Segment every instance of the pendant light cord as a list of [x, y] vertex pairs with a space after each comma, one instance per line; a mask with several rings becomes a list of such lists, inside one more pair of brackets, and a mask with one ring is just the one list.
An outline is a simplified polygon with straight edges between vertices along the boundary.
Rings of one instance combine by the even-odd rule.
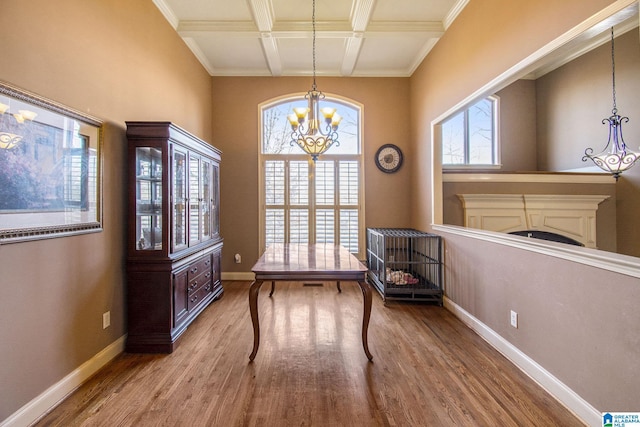
[[612, 69], [612, 89], [613, 103], [613, 107], [612, 111], [613, 115], [617, 115], [616, 91], [615, 72], [615, 68], [614, 45], [614, 30], [611, 26], [611, 47]]

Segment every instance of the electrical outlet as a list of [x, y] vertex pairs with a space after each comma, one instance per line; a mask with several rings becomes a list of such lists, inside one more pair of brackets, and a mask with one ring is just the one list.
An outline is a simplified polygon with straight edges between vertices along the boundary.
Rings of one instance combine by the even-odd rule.
[[234, 258], [235, 262], [236, 263], [240, 264], [241, 262], [241, 255], [239, 254], [235, 254]]
[[105, 329], [110, 326], [110, 311], [106, 311], [108, 312], [103, 313], [103, 329]]
[[518, 315], [516, 311], [511, 310], [510, 315], [510, 323], [512, 327], [517, 328], [518, 328]]

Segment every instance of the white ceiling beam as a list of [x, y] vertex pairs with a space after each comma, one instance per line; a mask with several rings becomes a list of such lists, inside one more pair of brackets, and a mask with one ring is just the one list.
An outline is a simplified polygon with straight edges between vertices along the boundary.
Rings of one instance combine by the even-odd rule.
[[[237, 36], [246, 36], [259, 37], [267, 33], [278, 38], [310, 38], [312, 34], [312, 27], [310, 22], [289, 22], [277, 23], [270, 32], [260, 32], [253, 21], [180, 21], [176, 30], [181, 34], [209, 33], [218, 32], [225, 33], [232, 37]], [[345, 21], [336, 21], [332, 22], [322, 22], [316, 23], [316, 38], [342, 38], [351, 37], [355, 34], [362, 34], [362, 37], [382, 36], [395, 33], [400, 34], [412, 33], [436, 37], [440, 37], [445, 32], [442, 23], [425, 21], [403, 22], [388, 21], [384, 22], [371, 22], [365, 32], [354, 32], [349, 22]]]
[[354, 35], [346, 40], [345, 46], [345, 50], [343, 60], [341, 66], [341, 74], [344, 76], [348, 76], [352, 75], [360, 53], [361, 47], [363, 43], [362, 32], [357, 32], [359, 33], [354, 33]]
[[371, 36], [377, 33], [384, 35], [392, 33], [412, 33], [431, 34], [435, 37], [441, 37], [444, 33], [444, 27], [442, 23], [437, 21], [372, 21], [365, 32], [365, 36]]
[[[444, 21], [372, 21], [378, 0], [352, 0], [351, 11], [348, 19], [316, 21], [316, 38], [321, 39], [340, 39], [345, 42], [339, 71], [342, 76], [395, 75], [410, 76], [443, 34], [445, 29], [470, 0], [457, 0], [454, 8], [450, 10]], [[273, 0], [245, 0], [250, 16], [236, 21], [218, 20], [179, 20], [169, 6], [171, 0], [152, 0], [211, 75], [242, 75], [243, 71], [239, 69], [216, 70], [212, 65], [215, 61], [206, 57], [195, 40], [204, 40], [212, 36], [219, 40], [223, 39], [246, 38], [259, 40], [266, 67], [263, 71], [251, 70], [251, 75], [299, 75], [300, 71], [284, 69], [282, 53], [279, 49], [281, 39], [311, 39], [313, 32], [313, 26], [311, 20], [291, 21], [278, 21], [275, 15]], [[358, 69], [357, 65], [366, 39], [400, 39], [414, 36], [426, 41], [407, 69], [387, 69], [363, 71]]]
[[349, 76], [353, 74], [363, 43], [364, 32], [369, 24], [376, 0], [353, 0], [352, 9], [350, 15], [351, 26], [353, 31], [352, 35], [345, 40], [345, 49], [343, 59], [341, 66], [341, 74], [344, 76]]
[[282, 65], [276, 37], [272, 33], [275, 19], [272, 2], [271, 0], [247, 0], [256, 27], [260, 34], [260, 39], [264, 57], [272, 76], [278, 76], [282, 75]]
[[261, 42], [265, 59], [269, 68], [271, 72], [272, 76], [278, 76], [282, 75], [282, 65], [279, 52], [276, 38], [272, 37], [270, 33], [262, 34]]
[[196, 21], [184, 20], [179, 23], [176, 29], [179, 34], [182, 35], [204, 33], [225, 33], [232, 37], [245, 36], [255, 37], [261, 35], [253, 21]]
[[[313, 25], [311, 21], [282, 21], [275, 24], [272, 32], [281, 36], [287, 36], [290, 34], [300, 34], [301, 37], [311, 38], [313, 33]], [[316, 35], [318, 37], [324, 34], [348, 34], [352, 33], [351, 24], [347, 21], [316, 21]]]
[[254, 19], [256, 26], [260, 32], [267, 32], [272, 30], [273, 26], [274, 19], [274, 15], [273, 8], [271, 0], [247, 0], [249, 8], [251, 12]]
[[369, 23], [376, 1], [377, 0], [354, 0], [352, 6], [351, 14], [350, 15], [350, 19], [353, 31], [357, 32], [361, 32], [365, 31]]

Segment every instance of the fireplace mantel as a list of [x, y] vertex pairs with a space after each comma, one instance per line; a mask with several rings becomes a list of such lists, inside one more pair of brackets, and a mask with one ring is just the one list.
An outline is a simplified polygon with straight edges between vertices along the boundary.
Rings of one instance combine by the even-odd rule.
[[465, 227], [508, 233], [513, 231], [532, 230], [547, 231], [564, 235], [580, 242], [587, 247], [596, 248], [596, 214], [599, 204], [610, 197], [606, 195], [565, 195], [517, 194], [458, 194], [464, 208], [464, 223]]

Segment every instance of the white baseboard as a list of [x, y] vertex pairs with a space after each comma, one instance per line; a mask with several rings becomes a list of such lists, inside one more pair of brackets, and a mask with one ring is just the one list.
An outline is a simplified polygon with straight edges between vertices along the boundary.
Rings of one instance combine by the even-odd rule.
[[[581, 397], [521, 351], [458, 305], [445, 297], [444, 306], [507, 358], [539, 384], [560, 402], [590, 426], [601, 426], [601, 413]], [[114, 358], [124, 351], [126, 335], [124, 335], [76, 369], [57, 383], [53, 385], [9, 417], [0, 423], [0, 427], [20, 427], [30, 425], [49, 411]], [[231, 273], [223, 273], [222, 280], [254, 280], [253, 273]]]
[[118, 355], [124, 351], [126, 335], [124, 335], [118, 339], [72, 372], [21, 408], [9, 417], [0, 423], [0, 427], [16, 427], [29, 426], [52, 409], [109, 362]]
[[252, 281], [256, 278], [253, 272], [225, 272], [223, 271], [221, 275], [221, 279], [224, 280], [229, 280], [248, 281]]
[[590, 426], [602, 426], [602, 414], [571, 389], [516, 347], [455, 303], [445, 297], [443, 305], [464, 323], [477, 333], [494, 348], [505, 356], [520, 369], [578, 417]]

